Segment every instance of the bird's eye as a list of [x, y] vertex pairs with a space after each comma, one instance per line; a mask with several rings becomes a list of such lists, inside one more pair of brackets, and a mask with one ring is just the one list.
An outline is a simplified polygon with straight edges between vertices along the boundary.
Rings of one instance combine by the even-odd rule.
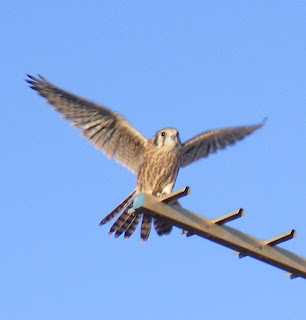
[[165, 137], [166, 135], [165, 131], [164, 133], [163, 131], [161, 134], [162, 137]]

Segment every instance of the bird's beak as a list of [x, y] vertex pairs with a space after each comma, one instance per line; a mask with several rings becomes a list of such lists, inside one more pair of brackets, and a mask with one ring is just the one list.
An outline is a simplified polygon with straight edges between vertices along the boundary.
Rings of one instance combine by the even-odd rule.
[[170, 135], [170, 139], [175, 142], [176, 142], [177, 145], [181, 145], [181, 141], [180, 140], [179, 135], [177, 132], [176, 134], [172, 134]]
[[175, 141], [176, 139], [177, 141], [177, 134], [172, 134], [171, 133], [170, 138]]

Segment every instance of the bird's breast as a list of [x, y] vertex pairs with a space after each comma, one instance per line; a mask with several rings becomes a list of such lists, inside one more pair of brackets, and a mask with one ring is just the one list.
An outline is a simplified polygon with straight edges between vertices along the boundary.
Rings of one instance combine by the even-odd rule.
[[179, 168], [179, 153], [167, 150], [159, 149], [149, 150], [145, 156], [143, 161], [140, 166], [137, 177], [137, 191], [152, 194], [152, 195], [167, 194], [171, 192], [177, 176]]

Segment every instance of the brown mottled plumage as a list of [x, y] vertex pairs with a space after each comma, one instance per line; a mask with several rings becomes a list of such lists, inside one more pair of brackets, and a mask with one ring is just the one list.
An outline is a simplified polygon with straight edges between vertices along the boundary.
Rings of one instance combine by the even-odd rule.
[[135, 215], [129, 213], [134, 195], [142, 192], [157, 196], [168, 194], [172, 191], [179, 169], [186, 166], [243, 138], [262, 126], [262, 123], [254, 125], [213, 130], [202, 133], [182, 144], [177, 130], [173, 128], [166, 128], [158, 131], [150, 141], [142, 135], [128, 122], [120, 115], [102, 106], [70, 93], [55, 86], [40, 76], [36, 78], [29, 75], [27, 81], [32, 89], [36, 90], [41, 96], [45, 97], [50, 104], [75, 126], [82, 130], [82, 134], [90, 140], [96, 147], [104, 152], [109, 158], [113, 158], [137, 175], [137, 187], [110, 213], [99, 224], [105, 224], [120, 213], [119, 218], [115, 221], [110, 230], [117, 237], [124, 233], [124, 238], [129, 238], [134, 232], [142, 216], [141, 229], [141, 240], [146, 241], [149, 236], [153, 219], [155, 229], [158, 235], [170, 234], [173, 226], [164, 219], [147, 215]]

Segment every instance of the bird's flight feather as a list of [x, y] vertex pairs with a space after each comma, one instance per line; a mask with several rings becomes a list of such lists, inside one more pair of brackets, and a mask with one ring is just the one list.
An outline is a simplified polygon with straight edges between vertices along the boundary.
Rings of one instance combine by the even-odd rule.
[[206, 157], [210, 154], [215, 153], [218, 149], [222, 149], [229, 145], [233, 144], [237, 141], [243, 139], [245, 136], [250, 134], [257, 129], [261, 127], [264, 124], [262, 123], [254, 125], [220, 129], [207, 131], [200, 134], [192, 138], [184, 143], [180, 152], [181, 154], [181, 161], [180, 166], [184, 167], [202, 158]]
[[30, 84], [32, 89], [36, 90], [42, 96], [46, 98], [49, 103], [67, 119], [71, 121], [73, 125], [82, 130], [82, 134], [90, 140], [97, 148], [102, 150], [109, 158], [114, 158], [120, 163], [136, 174], [147, 144], [148, 140], [141, 134], [126, 120], [118, 114], [104, 107], [61, 89], [55, 86], [42, 77], [36, 78], [29, 75], [27, 80]]

